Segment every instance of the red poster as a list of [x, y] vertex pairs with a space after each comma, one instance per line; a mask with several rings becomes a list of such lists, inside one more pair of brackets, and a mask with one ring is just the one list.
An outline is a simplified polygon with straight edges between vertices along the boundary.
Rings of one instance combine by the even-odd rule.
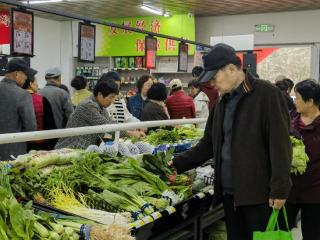
[[0, 45], [5, 44], [10, 44], [10, 15], [9, 11], [0, 11]]

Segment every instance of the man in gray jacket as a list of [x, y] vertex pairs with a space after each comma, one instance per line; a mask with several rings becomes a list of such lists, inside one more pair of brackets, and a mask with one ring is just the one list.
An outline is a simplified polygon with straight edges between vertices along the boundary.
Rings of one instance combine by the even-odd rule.
[[[1, 98], [0, 103], [0, 111], [1, 115], [0, 120], [0, 134], [33, 131], [37, 129], [36, 119], [31, 96], [28, 92], [21, 88], [27, 79], [27, 75], [32, 75], [36, 70], [29, 68], [27, 64], [24, 60], [15, 58], [13, 59], [7, 64], [5, 78], [0, 83], [0, 94]], [[15, 143], [11, 144], [0, 144], [0, 161], [11, 159], [11, 155], [15, 156], [27, 153], [26, 152], [26, 143]]]
[[61, 129], [65, 127], [68, 120], [70, 116], [73, 111], [73, 108], [69, 94], [64, 90], [58, 87], [61, 85], [61, 73], [60, 69], [56, 68], [51, 69], [47, 70], [45, 76], [47, 83], [45, 87], [39, 91], [39, 94], [45, 97], [50, 102], [54, 117], [54, 120], [58, 129]]

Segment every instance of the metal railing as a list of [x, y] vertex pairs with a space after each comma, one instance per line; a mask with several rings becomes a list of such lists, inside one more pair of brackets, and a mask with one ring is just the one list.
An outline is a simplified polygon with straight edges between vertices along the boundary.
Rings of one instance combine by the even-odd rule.
[[156, 121], [138, 122], [130, 123], [112, 124], [93, 126], [74, 128], [61, 129], [53, 130], [40, 131], [28, 132], [14, 133], [0, 134], [0, 144], [23, 142], [47, 139], [61, 138], [75, 136], [79, 136], [83, 135], [103, 133], [130, 130], [142, 128], [158, 127], [163, 126], [171, 126], [187, 124], [197, 124], [206, 122], [207, 119], [203, 118], [199, 118], [197, 119], [190, 119], [168, 120]]

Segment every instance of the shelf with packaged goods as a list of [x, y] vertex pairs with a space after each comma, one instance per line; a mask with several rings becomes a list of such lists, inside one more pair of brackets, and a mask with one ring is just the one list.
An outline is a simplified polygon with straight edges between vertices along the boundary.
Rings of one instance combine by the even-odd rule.
[[150, 72], [153, 74], [193, 74], [190, 72], [175, 72], [171, 71], [173, 72]]
[[149, 71], [149, 69], [145, 68], [114, 68], [111, 70], [116, 71]]

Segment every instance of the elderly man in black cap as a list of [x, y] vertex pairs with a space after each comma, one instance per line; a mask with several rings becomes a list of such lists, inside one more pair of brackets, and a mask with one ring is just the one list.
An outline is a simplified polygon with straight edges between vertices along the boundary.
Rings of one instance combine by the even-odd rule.
[[272, 208], [278, 209], [282, 208], [291, 188], [290, 175], [290, 169], [292, 154], [292, 150], [289, 137], [289, 119], [287, 107], [281, 94], [276, 88], [267, 82], [256, 78], [241, 69], [241, 63], [237, 57], [234, 49], [226, 44], [216, 44], [208, 54], [203, 57], [205, 70], [198, 80], [202, 83], [212, 81], [222, 95], [214, 110], [209, 115], [204, 136], [195, 147], [179, 156], [175, 157], [171, 163], [180, 173], [199, 166], [209, 159], [214, 158], [215, 176], [215, 203], [223, 203], [225, 212], [228, 240], [251, 240], [255, 231], [265, 231]]
[[39, 94], [46, 98], [49, 102], [51, 106], [53, 112], [55, 124], [58, 129], [65, 128], [68, 120], [73, 111], [73, 108], [70, 95], [64, 90], [60, 88], [61, 82], [61, 72], [59, 68], [55, 67], [47, 70], [45, 74], [45, 78], [47, 82], [45, 87], [39, 91]]
[[[1, 98], [0, 103], [0, 134], [33, 131], [37, 129], [35, 114], [34, 112], [32, 98], [28, 92], [21, 88], [27, 79], [27, 76], [37, 72], [33, 69], [28, 67], [27, 63], [23, 59], [14, 58], [7, 64], [6, 69], [5, 78], [0, 83], [0, 94]], [[0, 144], [0, 161], [13, 159], [10, 157], [25, 154], [27, 150], [26, 143], [15, 143], [13, 144]]]

